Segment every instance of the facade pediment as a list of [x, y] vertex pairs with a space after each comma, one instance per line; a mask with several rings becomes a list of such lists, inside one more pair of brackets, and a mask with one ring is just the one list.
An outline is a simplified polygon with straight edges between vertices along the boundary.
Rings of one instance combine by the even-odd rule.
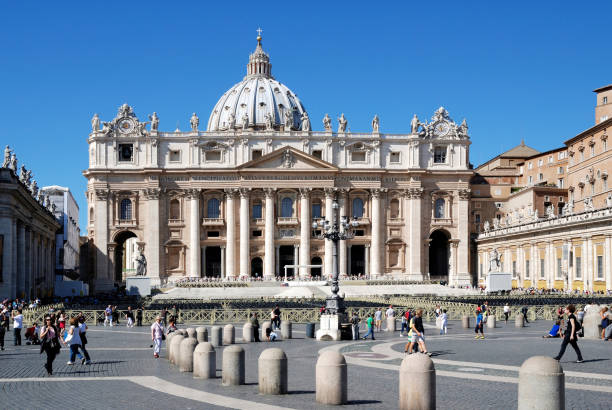
[[339, 169], [331, 164], [289, 146], [285, 146], [262, 157], [248, 162], [238, 167], [238, 169], [243, 171], [250, 170], [260, 170], [264, 169], [269, 170], [292, 170], [332, 171], [336, 171]]

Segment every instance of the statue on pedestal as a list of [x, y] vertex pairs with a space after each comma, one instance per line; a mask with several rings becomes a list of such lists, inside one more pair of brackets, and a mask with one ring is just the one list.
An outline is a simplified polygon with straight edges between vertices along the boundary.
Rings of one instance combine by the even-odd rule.
[[338, 119], [339, 124], [338, 129], [338, 133], [342, 133], [346, 132], [348, 122], [345, 117], [343, 113], [342, 113], [340, 117]]
[[25, 184], [27, 173], [27, 169], [26, 171], [25, 165], [22, 164], [22, 165], [20, 168], [19, 180], [23, 183]]
[[10, 161], [8, 167], [10, 169], [16, 174], [17, 173], [18, 161], [15, 153], [13, 152], [10, 158]]
[[485, 221], [484, 224], [484, 230], [485, 232], [489, 232], [490, 230], [490, 226], [489, 221]]
[[149, 118], [151, 122], [151, 128], [150, 126], [151, 131], [158, 131], [159, 119], [155, 111], [153, 114], [149, 116]]
[[199, 123], [199, 119], [195, 112], [194, 112], [190, 120], [190, 124], [193, 132], [197, 132], [198, 130]]
[[555, 218], [554, 210], [554, 206], [555, 205], [551, 204], [550, 205], [546, 207], [546, 215], [548, 219], [552, 219]]
[[592, 197], [588, 197], [584, 198], [584, 211], [586, 212], [593, 211], [594, 209], [594, 207]]
[[302, 121], [301, 127], [302, 131], [311, 131], [311, 126], [309, 117], [307, 113], [308, 112], [304, 112], [301, 118], [301, 123]]
[[273, 130], [274, 128], [273, 119], [271, 114], [270, 113], [266, 113], [264, 117], [266, 130]]
[[92, 129], [92, 133], [95, 133], [99, 131], [100, 124], [100, 120], [98, 115], [99, 114], [95, 113], [91, 120]]
[[414, 134], [418, 134], [418, 129], [421, 124], [416, 114], [414, 114], [413, 118], [411, 121], [411, 133]]
[[379, 118], [377, 114], [376, 113], [372, 121], [372, 127], [373, 133], [379, 133]]
[[489, 272], [499, 272], [501, 264], [500, 261], [499, 255], [496, 249], [494, 249], [490, 252], [489, 257]]
[[247, 113], [244, 113], [242, 117], [242, 128], [243, 130], [247, 130], [249, 125], [249, 118]]
[[33, 180], [30, 186], [30, 190], [33, 197], [36, 199], [38, 195], [38, 188], [36, 180]]
[[146, 276], [147, 270], [147, 262], [145, 257], [144, 254], [140, 253], [138, 257], [136, 259], [137, 266], [136, 273], [137, 276]]
[[494, 229], [499, 229], [500, 227], [500, 222], [498, 218], [493, 218], [493, 225]]
[[325, 131], [331, 131], [332, 129], [331, 123], [331, 119], [327, 113], [326, 113], [323, 119], [323, 123]]
[[612, 193], [609, 193], [606, 199], [606, 207], [608, 208], [612, 207]]
[[293, 127], [294, 123], [293, 118], [293, 113], [289, 110], [288, 110], [284, 112], [284, 126], [285, 131], [290, 131]]
[[234, 113], [230, 113], [229, 115], [228, 124], [228, 129], [232, 130], [235, 129], [236, 122], [236, 118]]
[[8, 168], [8, 167], [10, 163], [11, 156], [11, 152], [12, 152], [9, 146], [8, 145], [5, 147], [4, 154], [4, 160], [2, 166], [2, 168]]

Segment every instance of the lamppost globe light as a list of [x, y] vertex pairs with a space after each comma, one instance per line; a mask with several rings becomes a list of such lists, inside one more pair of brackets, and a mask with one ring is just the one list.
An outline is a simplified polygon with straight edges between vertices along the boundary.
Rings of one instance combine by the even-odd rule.
[[318, 223], [315, 221], [313, 222], [312, 223], [312, 228], [315, 229], [318, 227]]
[[338, 209], [339, 207], [339, 205], [337, 201], [335, 199], [332, 204], [332, 208], [334, 209]]

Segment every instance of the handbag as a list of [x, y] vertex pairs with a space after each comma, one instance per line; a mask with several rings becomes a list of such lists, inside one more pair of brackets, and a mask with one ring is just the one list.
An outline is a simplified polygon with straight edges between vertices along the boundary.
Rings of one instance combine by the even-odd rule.
[[72, 334], [68, 334], [65, 338], [65, 340], [64, 338], [65, 343], [69, 343], [72, 340], [74, 333], [75, 330], [73, 328], [73, 332]]

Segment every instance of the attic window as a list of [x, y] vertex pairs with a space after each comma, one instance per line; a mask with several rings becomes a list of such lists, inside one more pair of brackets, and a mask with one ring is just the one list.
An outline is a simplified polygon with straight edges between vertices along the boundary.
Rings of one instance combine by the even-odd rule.
[[172, 162], [180, 162], [181, 158], [181, 154], [180, 150], [171, 150], [169, 153], [169, 161]]
[[322, 150], [313, 150], [312, 154], [314, 158], [322, 159]]
[[354, 162], [365, 162], [366, 160], [366, 153], [362, 151], [356, 151], [351, 153], [351, 161]]
[[225, 106], [224, 108], [225, 110], [229, 110], [230, 108], [230, 106]]
[[398, 152], [391, 152], [390, 155], [390, 163], [400, 163], [400, 153]]
[[262, 157], [262, 150], [258, 149], [252, 151], [252, 160], [254, 160], [258, 159]]
[[217, 162], [221, 161], [221, 152], [217, 150], [213, 151], [206, 151], [205, 154], [205, 160], [208, 162]]
[[242, 107], [240, 108], [246, 108], [247, 105], [244, 103], [243, 102], [240, 106]]
[[260, 107], [264, 107], [266, 105], [265, 102], [260, 102], [259, 105]]

